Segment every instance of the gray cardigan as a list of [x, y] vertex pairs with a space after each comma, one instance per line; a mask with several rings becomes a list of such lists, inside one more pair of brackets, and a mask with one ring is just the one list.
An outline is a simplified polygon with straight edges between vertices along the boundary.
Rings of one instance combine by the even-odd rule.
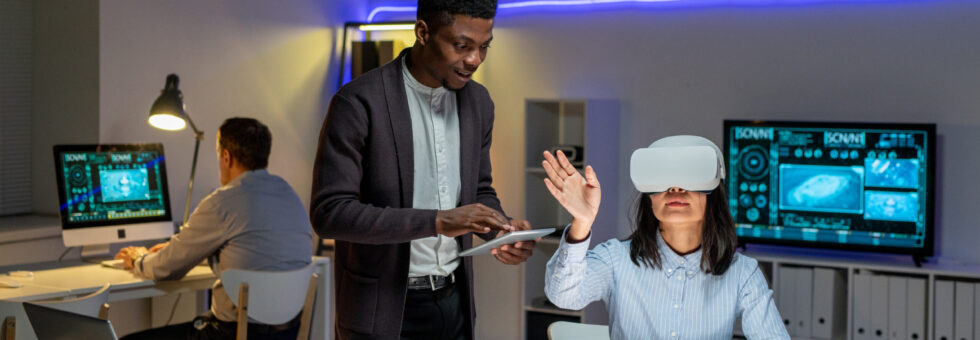
[[[435, 210], [412, 209], [413, 167], [413, 150], [411, 120], [404, 86], [400, 59], [405, 57], [411, 48], [402, 51], [398, 59], [362, 75], [339, 90], [332, 100], [322, 127], [314, 168], [310, 213], [313, 227], [321, 237], [336, 240], [335, 269], [337, 330], [338, 339], [399, 339], [407, 287], [411, 240], [435, 235]], [[460, 134], [461, 204], [481, 203], [502, 212], [492, 183], [489, 153], [494, 115], [494, 106], [485, 87], [471, 80], [457, 94]], [[464, 311], [468, 311], [471, 333], [474, 328], [475, 312], [472, 287], [472, 261], [468, 256], [456, 270], [457, 284], [464, 288]], [[472, 246], [472, 238], [469, 234], [456, 238], [464, 251]], [[483, 234], [485, 240], [493, 235]]]

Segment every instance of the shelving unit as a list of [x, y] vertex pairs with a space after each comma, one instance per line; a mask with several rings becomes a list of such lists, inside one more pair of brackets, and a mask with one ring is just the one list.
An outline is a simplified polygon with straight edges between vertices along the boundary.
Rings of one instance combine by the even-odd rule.
[[[753, 248], [743, 254], [758, 260], [762, 270], [774, 291], [774, 298], [784, 320], [793, 323], [787, 327], [794, 339], [836, 339], [859, 340], [899, 339], [974, 340], [980, 339], [980, 265], [948, 265], [927, 263], [920, 267], [886, 256], [876, 260], [877, 255], [860, 256], [869, 260], [855, 260], [852, 253], [842, 254], [805, 255], [799, 250], [763, 247], [759, 249]], [[818, 279], [818, 273], [824, 273], [824, 279]], [[800, 334], [800, 321], [805, 323]], [[823, 326], [822, 335], [816, 330]]]
[[[582, 146], [583, 163], [593, 166], [603, 187], [602, 204], [593, 228], [591, 247], [616, 236], [618, 197], [617, 191], [619, 166], [623, 166], [619, 159], [619, 135], [618, 102], [613, 100], [557, 99], [527, 99], [526, 107], [525, 215], [528, 220], [537, 227], [555, 227], [561, 229], [570, 222], [571, 218], [550, 194], [542, 181], [547, 176], [541, 165], [543, 159], [542, 152], [556, 146]], [[555, 321], [569, 321], [596, 324], [608, 324], [607, 312], [601, 302], [595, 302], [581, 310], [565, 310], [548, 303], [544, 293], [544, 277], [547, 263], [559, 246], [559, 237], [553, 236], [544, 238], [536, 247], [532, 257], [523, 264], [521, 325], [526, 340], [544, 339], [548, 325]]]

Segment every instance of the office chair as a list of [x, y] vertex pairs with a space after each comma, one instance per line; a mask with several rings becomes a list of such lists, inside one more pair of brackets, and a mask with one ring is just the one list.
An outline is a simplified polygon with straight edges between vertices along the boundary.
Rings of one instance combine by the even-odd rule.
[[[107, 319], [109, 307], [108, 301], [110, 285], [107, 283], [100, 289], [90, 294], [84, 296], [65, 299], [58, 299], [35, 301], [28, 301], [32, 303], [64, 311], [78, 314]], [[0, 339], [5, 340], [11, 340], [15, 339], [17, 326], [15, 317], [7, 317], [4, 321], [3, 326], [4, 330], [0, 335]], [[22, 332], [29, 338], [35, 338], [31, 325], [22, 325]], [[28, 320], [23, 312], [23, 308], [19, 306], [20, 312], [21, 320]]]
[[316, 286], [317, 275], [313, 273], [316, 265], [312, 263], [298, 270], [274, 272], [232, 269], [224, 271], [221, 276], [222, 283], [229, 298], [237, 302], [238, 311], [237, 328], [237, 340], [247, 340], [248, 318], [264, 324], [277, 325], [285, 323], [293, 319], [302, 310], [300, 328], [296, 339], [303, 340], [308, 340]]
[[576, 323], [564, 321], [558, 321], [549, 325], [548, 330], [548, 336], [549, 340], [609, 340], [609, 326]]

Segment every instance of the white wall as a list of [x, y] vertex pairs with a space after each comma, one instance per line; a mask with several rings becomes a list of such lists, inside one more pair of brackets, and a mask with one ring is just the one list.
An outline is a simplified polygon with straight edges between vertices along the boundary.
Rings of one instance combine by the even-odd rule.
[[[521, 169], [505, 165], [521, 163], [522, 153], [502, 151], [523, 149], [523, 99], [529, 97], [583, 97], [614, 98], [622, 100], [621, 159], [628, 159], [629, 152], [668, 134], [699, 134], [721, 144], [723, 119], [808, 120], [879, 122], [934, 122], [938, 124], [939, 152], [937, 254], [942, 261], [980, 263], [980, 255], [973, 246], [980, 241], [980, 233], [976, 233], [978, 214], [971, 194], [980, 190], [976, 175], [980, 165], [980, 154], [970, 151], [980, 145], [980, 39], [976, 39], [980, 28], [980, 3], [973, 1], [939, 1], [876, 2], [863, 4], [831, 3], [785, 6], [662, 8], [643, 6], [643, 10], [600, 10], [590, 13], [573, 11], [560, 13], [498, 12], [494, 43], [484, 67], [486, 83], [498, 107], [493, 158], [496, 183], [507, 211], [519, 215], [523, 204]], [[619, 165], [621, 202], [632, 202], [632, 187], [624, 164]], [[628, 222], [622, 209], [620, 236], [627, 236]], [[617, 171], [615, 167], [599, 164], [597, 171]]]
[[255, 117], [270, 127], [274, 138], [269, 171], [285, 178], [307, 205], [310, 195], [312, 167], [319, 130], [330, 98], [336, 89], [340, 35], [343, 22], [348, 18], [363, 17], [364, 6], [356, 1], [192, 1], [146, 1], [102, 0], [100, 10], [100, 142], [107, 143], [164, 142], [167, 157], [171, 202], [176, 220], [182, 215], [194, 144], [191, 131], [168, 132], [154, 129], [146, 123], [150, 106], [162, 88], [167, 74], [178, 73], [187, 110], [198, 128], [206, 133], [200, 152], [191, 209], [213, 189], [219, 186], [215, 156], [215, 131], [225, 119], [236, 116]]

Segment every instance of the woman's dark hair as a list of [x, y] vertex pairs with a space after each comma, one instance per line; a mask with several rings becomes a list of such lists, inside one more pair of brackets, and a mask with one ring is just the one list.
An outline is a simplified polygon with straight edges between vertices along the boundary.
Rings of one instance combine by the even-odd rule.
[[436, 32], [441, 26], [451, 25], [454, 21], [455, 15], [460, 14], [475, 18], [488, 19], [493, 19], [497, 8], [497, 0], [419, 0], [417, 10], [417, 19], [425, 21], [431, 32]]
[[[701, 267], [707, 274], [722, 275], [728, 269], [734, 256], [737, 245], [737, 237], [732, 216], [728, 207], [728, 202], [724, 181], [707, 196], [701, 247]], [[635, 223], [635, 230], [627, 239], [631, 240], [630, 255], [632, 262], [638, 266], [646, 265], [652, 268], [661, 268], [662, 262], [658, 248], [657, 235], [660, 231], [660, 223], [653, 213], [652, 202], [648, 194], [640, 194], [637, 199]]]

